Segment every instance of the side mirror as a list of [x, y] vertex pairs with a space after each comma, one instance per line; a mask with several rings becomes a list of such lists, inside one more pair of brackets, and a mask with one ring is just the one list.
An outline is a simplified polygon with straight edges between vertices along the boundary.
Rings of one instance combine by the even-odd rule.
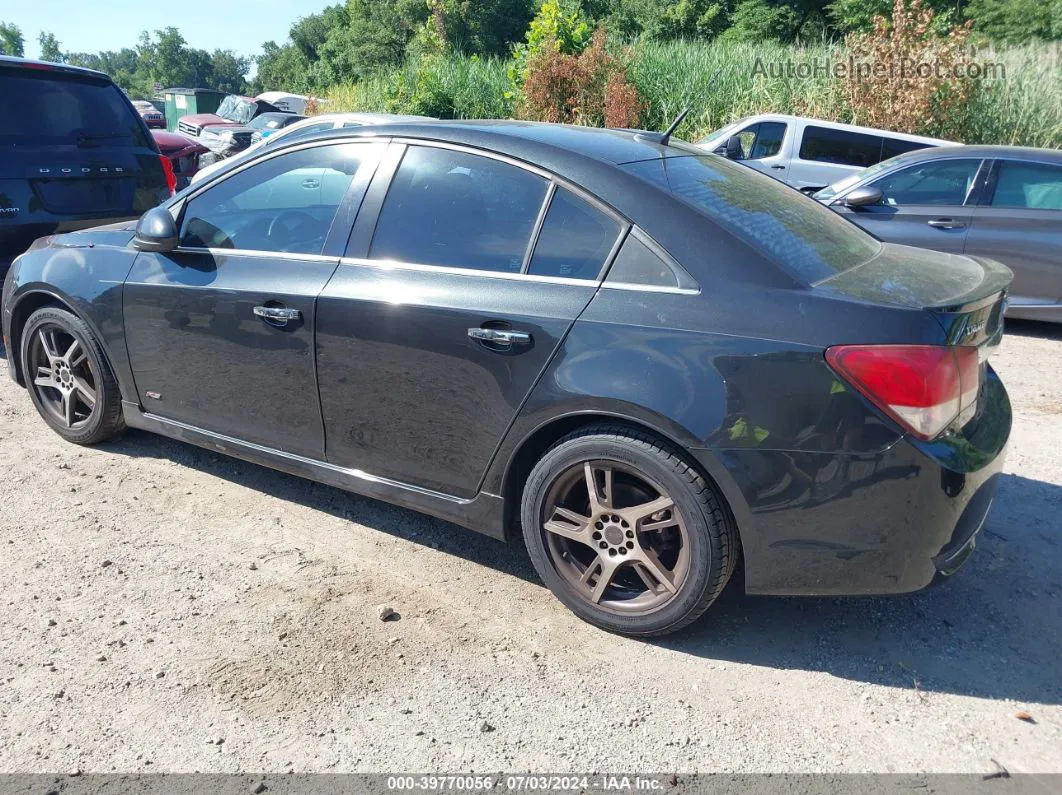
[[160, 207], [156, 207], [145, 213], [141, 218], [137, 226], [134, 239], [134, 245], [138, 250], [148, 252], [166, 252], [174, 250], [179, 244], [179, 232], [175, 221], [167, 209]]
[[725, 145], [725, 157], [732, 160], [739, 161], [744, 159], [743, 149], [739, 136], [734, 135], [728, 138]]
[[853, 189], [844, 199], [844, 205], [850, 208], [859, 208], [878, 204], [882, 202], [883, 194], [881, 190], [877, 188], [866, 186]]

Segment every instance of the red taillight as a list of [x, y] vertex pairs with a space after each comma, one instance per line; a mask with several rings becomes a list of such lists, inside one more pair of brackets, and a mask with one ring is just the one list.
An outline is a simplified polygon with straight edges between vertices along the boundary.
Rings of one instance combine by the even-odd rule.
[[171, 161], [165, 155], [160, 155], [160, 160], [162, 164], [169, 192], [171, 196], [175, 194], [177, 185], [177, 181]]
[[924, 439], [935, 438], [958, 418], [969, 419], [976, 411], [976, 404], [980, 383], [980, 363], [976, 347], [908, 345], [841, 345], [826, 350], [827, 363], [846, 381], [913, 434]]

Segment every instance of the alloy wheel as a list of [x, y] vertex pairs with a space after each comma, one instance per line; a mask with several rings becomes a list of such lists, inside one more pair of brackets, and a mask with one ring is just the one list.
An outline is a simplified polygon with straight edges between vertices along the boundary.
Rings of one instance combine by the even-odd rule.
[[616, 461], [595, 459], [572, 467], [556, 478], [545, 500], [541, 525], [552, 562], [569, 590], [582, 600], [600, 609], [626, 615], [645, 615], [666, 606], [680, 592], [689, 571], [689, 538], [686, 523], [674, 500], [663, 488], [631, 467]]
[[74, 430], [82, 428], [91, 418], [97, 404], [98, 379], [81, 341], [58, 324], [48, 323], [38, 327], [29, 343], [28, 369], [32, 377], [32, 384], [42, 406], [61, 426]]

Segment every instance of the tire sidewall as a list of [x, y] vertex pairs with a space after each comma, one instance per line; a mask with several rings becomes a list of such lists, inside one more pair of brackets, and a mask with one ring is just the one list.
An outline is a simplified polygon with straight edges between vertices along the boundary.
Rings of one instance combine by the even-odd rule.
[[[546, 454], [533, 469], [525, 487], [521, 509], [521, 520], [526, 546], [537, 571], [551, 591], [571, 610], [586, 621], [609, 631], [635, 636], [661, 634], [684, 623], [689, 615], [703, 604], [706, 591], [720, 574], [715, 568], [722, 565], [717, 554], [713, 554], [712, 536], [717, 531], [711, 518], [707, 516], [693, 486], [676, 468], [677, 461], [666, 454], [657, 454], [637, 443], [618, 436], [603, 434], [585, 436], [561, 443]], [[554, 480], [571, 467], [593, 460], [613, 460], [640, 472], [663, 487], [676, 504], [686, 524], [690, 549], [689, 570], [679, 595], [666, 605], [645, 616], [626, 616], [595, 607], [575, 594], [570, 583], [555, 570], [542, 530], [544, 502]]]
[[[58, 308], [45, 307], [33, 313], [23, 328], [20, 343], [20, 361], [28, 392], [39, 415], [55, 432], [68, 441], [80, 443], [93, 438], [98, 434], [104, 421], [107, 403], [111, 396], [107, 392], [109, 387], [105, 375], [106, 364], [99, 355], [97, 345], [91, 331], [86, 324], [70, 312]], [[32, 341], [41, 327], [48, 324], [57, 325], [79, 341], [86, 356], [96, 384], [97, 400], [89, 419], [85, 425], [75, 430], [59, 424], [43, 404], [34, 385], [29, 353]]]

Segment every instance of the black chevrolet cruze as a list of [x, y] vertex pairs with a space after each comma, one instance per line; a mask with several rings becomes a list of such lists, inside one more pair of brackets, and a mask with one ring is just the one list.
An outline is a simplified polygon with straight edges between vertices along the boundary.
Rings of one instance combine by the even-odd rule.
[[133, 223], [41, 239], [14, 263], [3, 290], [3, 332], [11, 375], [25, 387], [47, 425], [75, 444], [99, 443], [131, 425], [454, 521], [498, 538], [522, 538], [542, 579], [578, 616], [612, 631], [647, 637], [680, 629], [706, 610], [740, 565], [746, 591], [758, 594], [876, 594], [914, 591], [957, 569], [972, 549], [992, 502], [1011, 424], [1009, 397], [987, 360], [1002, 335], [1001, 313], [1011, 273], [995, 262], [883, 244], [816, 202], [763, 175], [657, 134], [506, 122], [408, 124], [335, 131], [270, 149], [183, 192]]

